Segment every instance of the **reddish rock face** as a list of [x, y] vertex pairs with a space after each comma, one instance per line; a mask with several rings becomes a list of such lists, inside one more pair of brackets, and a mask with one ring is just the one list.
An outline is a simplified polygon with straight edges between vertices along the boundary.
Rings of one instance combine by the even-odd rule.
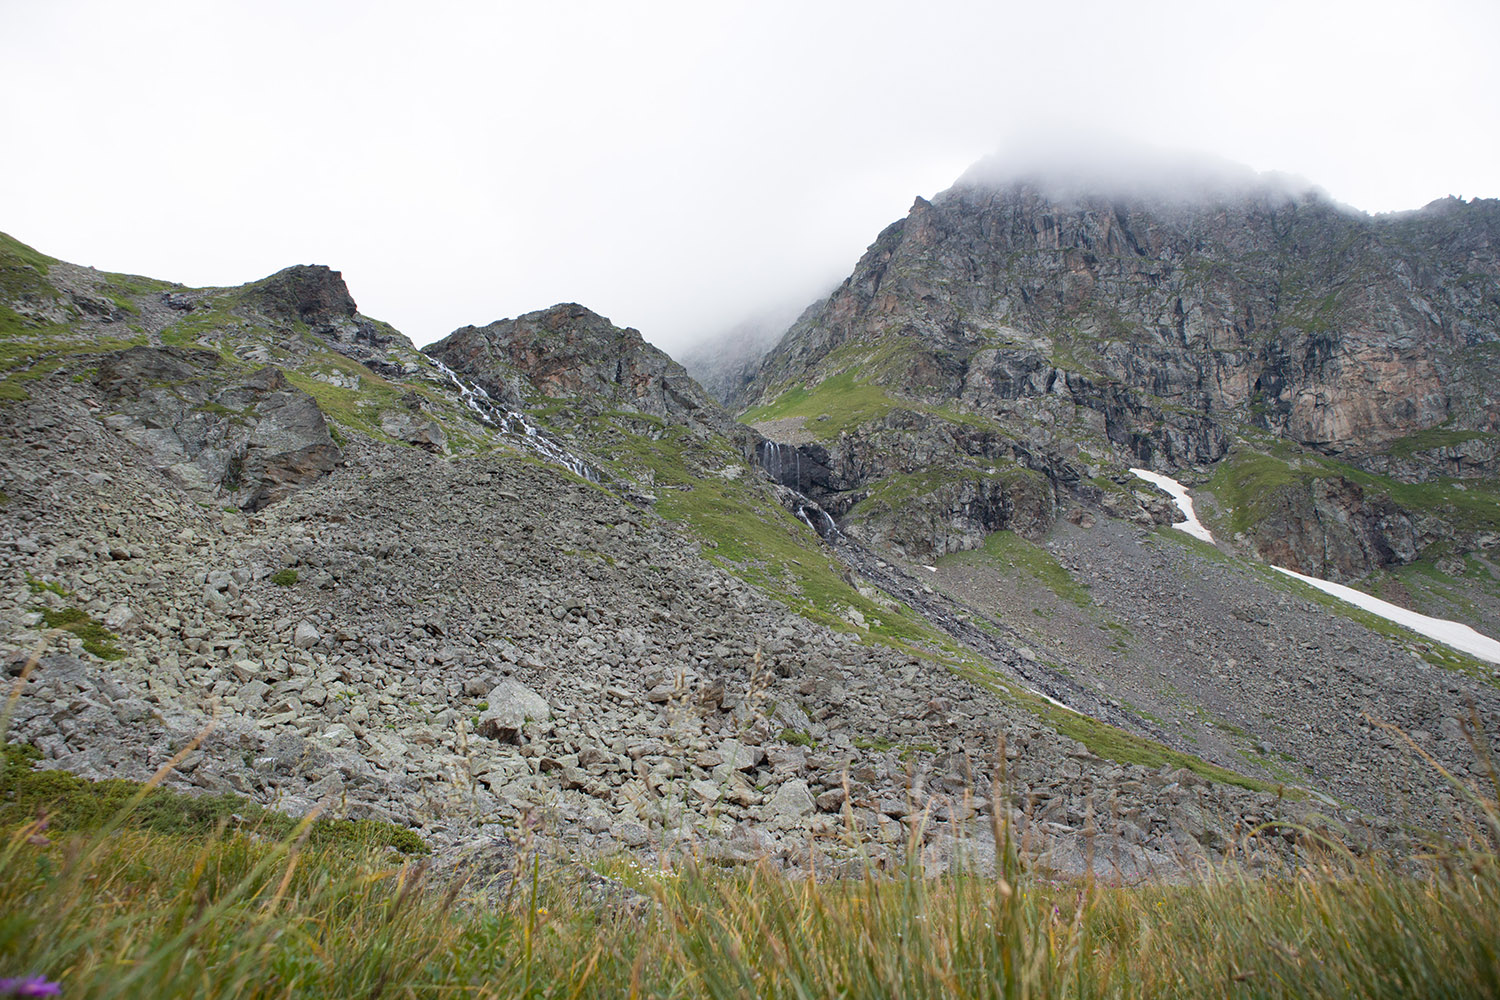
[[519, 395], [533, 393], [555, 399], [569, 398], [589, 412], [624, 407], [677, 423], [728, 433], [735, 425], [726, 412], [703, 391], [674, 360], [644, 341], [637, 329], [616, 327], [610, 321], [577, 304], [568, 303], [479, 327], [464, 327], [424, 351], [504, 399], [517, 395], [516, 379], [524, 382]]
[[1386, 337], [1353, 330], [1339, 344], [1338, 353], [1286, 397], [1285, 434], [1294, 440], [1331, 453], [1369, 454], [1380, 451], [1391, 442], [1442, 423], [1448, 418], [1448, 398], [1436, 359], [1424, 350], [1397, 351]]

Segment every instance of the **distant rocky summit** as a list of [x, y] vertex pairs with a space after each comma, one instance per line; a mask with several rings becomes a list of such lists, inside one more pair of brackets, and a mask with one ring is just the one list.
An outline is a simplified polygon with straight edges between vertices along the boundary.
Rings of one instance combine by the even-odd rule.
[[745, 389], [754, 379], [763, 358], [776, 344], [802, 311], [800, 305], [795, 308], [772, 309], [747, 318], [720, 333], [708, 337], [684, 349], [679, 360], [696, 381], [717, 400], [727, 407], [742, 406]]
[[[917, 555], [974, 547], [985, 531], [1012, 526], [1035, 536], [1069, 503], [1115, 503], [1124, 463], [1209, 479], [1221, 504], [1257, 513], [1233, 522], [1255, 552], [1306, 572], [1348, 579], [1383, 566], [1477, 550], [1500, 542], [1500, 517], [1493, 508], [1500, 415], [1500, 201], [1445, 199], [1413, 212], [1373, 217], [1270, 180], [1181, 182], [1181, 191], [1099, 190], [1033, 176], [1009, 176], [981, 166], [883, 231], [842, 285], [794, 324], [735, 400], [769, 437], [799, 446], [815, 498], [846, 515], [852, 527]], [[985, 486], [994, 476], [1007, 482], [1007, 505]]]
[[636, 329], [619, 328], [581, 305], [568, 303], [479, 327], [465, 326], [423, 350], [481, 386], [493, 396], [523, 408], [536, 399], [568, 399], [593, 414], [624, 407], [705, 432], [729, 434], [735, 422], [674, 360], [644, 340]]

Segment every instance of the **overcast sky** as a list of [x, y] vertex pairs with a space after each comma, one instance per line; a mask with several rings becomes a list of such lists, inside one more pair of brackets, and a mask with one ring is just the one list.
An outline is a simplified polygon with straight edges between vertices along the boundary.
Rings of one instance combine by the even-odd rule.
[[452, 3], [0, 0], [0, 230], [64, 260], [196, 284], [241, 284], [296, 262], [340, 268], [363, 312], [391, 322], [422, 345], [451, 330], [577, 300], [672, 352], [760, 310], [808, 300], [842, 278], [882, 227], [905, 214], [914, 195], [933, 196], [976, 160], [1024, 137], [1111, 134], [1305, 176], [1338, 199], [1371, 212], [1413, 208], [1444, 195], [1500, 197], [1500, 3], [1490, 0], [1247, 3], [1036, 0], [1032, 3], [598, 2]]

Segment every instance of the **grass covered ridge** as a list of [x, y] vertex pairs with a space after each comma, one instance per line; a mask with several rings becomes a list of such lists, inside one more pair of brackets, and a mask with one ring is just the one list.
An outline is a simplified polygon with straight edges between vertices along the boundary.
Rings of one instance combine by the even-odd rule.
[[820, 439], [831, 440], [843, 432], [880, 418], [902, 404], [879, 385], [856, 376], [847, 371], [823, 379], [810, 387], [798, 384], [787, 388], [770, 403], [746, 411], [738, 418], [749, 424], [791, 417], [805, 418], [804, 427]]
[[803, 418], [803, 429], [824, 441], [835, 440], [840, 434], [881, 419], [896, 409], [907, 410], [948, 422], [999, 432], [996, 422], [952, 405], [935, 404], [923, 398], [923, 394], [937, 398], [950, 397], [952, 387], [946, 384], [945, 359], [930, 352], [914, 339], [891, 331], [875, 342], [857, 341], [843, 344], [818, 362], [819, 376], [807, 382], [788, 382], [779, 387], [767, 403], [747, 409], [737, 418], [748, 424], [787, 418]]
[[[29, 398], [25, 383], [41, 379], [58, 369], [70, 355], [104, 352], [134, 346], [147, 340], [138, 327], [119, 322], [120, 335], [105, 338], [76, 334], [66, 323], [34, 318], [47, 315], [79, 316], [80, 308], [49, 279], [53, 266], [60, 262], [0, 232], [0, 401], [18, 401]], [[138, 276], [112, 273], [94, 273], [96, 297], [110, 301], [123, 317], [139, 313], [134, 297], [178, 286]]]
[[[925, 656], [962, 657], [962, 652], [905, 604], [881, 603], [861, 593], [846, 577], [836, 558], [824, 550], [816, 532], [743, 477], [755, 474], [723, 475], [724, 470], [744, 469], [742, 457], [724, 441], [697, 439], [685, 427], [650, 421], [651, 434], [634, 433], [609, 417], [596, 418], [589, 434], [597, 454], [614, 456], [610, 464], [618, 474], [634, 478], [649, 472], [657, 498], [656, 509], [668, 519], [681, 523], [705, 543], [705, 556], [812, 621]], [[859, 629], [851, 621], [850, 611], [858, 612], [867, 627]], [[632, 413], [629, 420], [638, 426], [644, 418]]]
[[985, 536], [983, 548], [977, 551], [950, 553], [939, 560], [940, 565], [947, 563], [981, 563], [1000, 566], [1014, 573], [1024, 573], [1036, 580], [1059, 597], [1081, 607], [1087, 607], [1093, 602], [1088, 587], [1076, 581], [1044, 546], [1030, 541], [1010, 530], [1000, 530]]

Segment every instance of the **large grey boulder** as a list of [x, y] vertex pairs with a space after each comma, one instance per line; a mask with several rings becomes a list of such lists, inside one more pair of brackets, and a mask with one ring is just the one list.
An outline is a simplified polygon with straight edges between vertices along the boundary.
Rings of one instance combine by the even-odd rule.
[[344, 460], [315, 399], [290, 383], [279, 369], [267, 365], [246, 377], [235, 378], [216, 353], [196, 349], [137, 347], [103, 356], [94, 384], [116, 410], [104, 422], [146, 453], [151, 463], [185, 488], [222, 489], [232, 494], [239, 506], [256, 511], [277, 501], [301, 485], [328, 474]]
[[799, 778], [783, 783], [765, 807], [765, 813], [768, 824], [775, 828], [784, 829], [795, 827], [805, 818], [812, 815], [815, 810], [815, 801], [806, 782]]
[[491, 690], [487, 699], [488, 706], [479, 719], [477, 730], [481, 736], [509, 743], [519, 743], [526, 722], [546, 722], [551, 720], [551, 707], [538, 693], [518, 681], [507, 679]]

